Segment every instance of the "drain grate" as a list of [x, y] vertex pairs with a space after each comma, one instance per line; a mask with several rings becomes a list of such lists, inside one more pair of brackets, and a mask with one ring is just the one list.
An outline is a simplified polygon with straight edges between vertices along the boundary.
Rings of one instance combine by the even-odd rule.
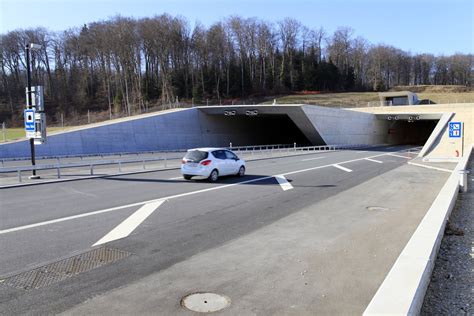
[[21, 289], [29, 290], [42, 288], [52, 284], [56, 283], [73, 276], [122, 259], [130, 255], [131, 253], [111, 248], [101, 247], [85, 253], [40, 267], [5, 279], [5, 284]]

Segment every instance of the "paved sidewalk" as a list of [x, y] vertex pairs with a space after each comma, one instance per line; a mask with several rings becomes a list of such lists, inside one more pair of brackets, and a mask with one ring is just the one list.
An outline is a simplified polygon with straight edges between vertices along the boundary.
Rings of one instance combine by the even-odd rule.
[[203, 291], [215, 292], [231, 298], [231, 305], [218, 315], [361, 315], [440, 190], [449, 175], [445, 172], [408, 165], [404, 165], [295, 213], [263, 228], [213, 249], [208, 250], [135, 282], [91, 299], [64, 313], [68, 315], [100, 314], [105, 315], [134, 315], [141, 314], [188, 315], [193, 314], [180, 306], [180, 300], [187, 294]]

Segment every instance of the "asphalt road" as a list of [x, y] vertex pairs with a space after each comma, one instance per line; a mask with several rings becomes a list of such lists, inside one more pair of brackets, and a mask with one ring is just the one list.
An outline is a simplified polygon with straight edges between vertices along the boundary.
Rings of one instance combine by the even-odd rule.
[[[6, 189], [0, 189], [0, 308], [3, 314], [38, 313], [56, 313], [69, 310], [90, 299], [101, 296], [184, 262], [197, 255], [220, 247], [276, 223], [309, 207], [316, 209], [321, 203], [361, 185], [405, 166], [407, 161], [414, 158], [414, 154], [400, 152], [404, 147], [392, 147], [358, 151], [351, 150], [255, 161], [247, 163], [247, 174], [244, 178], [232, 177], [221, 178], [217, 183], [181, 180], [179, 170], [172, 170]], [[104, 245], [93, 246], [123, 223], [127, 218], [137, 216], [146, 205], [158, 205], [156, 209], [152, 207], [127, 237], [105, 243], [107, 247], [129, 252], [130, 256], [116, 262], [74, 276], [41, 288], [25, 290], [9, 285], [9, 278], [24, 272], [86, 252]], [[420, 168], [429, 176], [422, 184], [429, 187], [425, 197], [427, 206], [447, 176], [446, 173]], [[342, 215], [336, 212], [330, 226], [336, 231], [351, 225]], [[414, 227], [423, 214], [422, 209], [412, 220], [408, 227]], [[404, 171], [398, 173], [397, 177], [409, 176]], [[401, 188], [404, 179], [397, 179], [397, 185]], [[409, 231], [400, 240], [408, 240]], [[353, 196], [354, 202], [365, 197]], [[366, 192], [369, 196], [378, 192]], [[277, 182], [276, 175], [282, 175]]]

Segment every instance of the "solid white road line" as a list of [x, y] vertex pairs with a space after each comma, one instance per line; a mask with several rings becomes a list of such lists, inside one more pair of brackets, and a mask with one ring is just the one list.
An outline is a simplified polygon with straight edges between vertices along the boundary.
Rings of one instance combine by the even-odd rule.
[[183, 176], [181, 176], [177, 177], [170, 178], [167, 180], [172, 180], [183, 179]]
[[382, 161], [369, 158], [365, 158], [364, 160], [365, 160], [381, 164], [384, 163]]
[[333, 164], [332, 166], [344, 171], [348, 172], [352, 172], [352, 170], [344, 167], [337, 164]]
[[242, 184], [251, 183], [259, 181], [273, 178], [273, 176], [266, 176], [258, 178], [235, 183], [221, 186], [198, 190], [170, 196], [144, 201], [129, 204], [101, 210], [70, 216], [65, 217], [47, 221], [26, 225], [3, 230], [0, 230], [0, 235], [8, 233], [42, 226], [75, 219], [80, 218], [96, 215], [98, 214], [110, 212], [142, 205], [163, 200], [167, 200], [182, 197], [206, 192], [216, 190], [222, 189], [235, 186]]
[[386, 154], [388, 155], [396, 157], [408, 159], [413, 159], [410, 157], [404, 156], [391, 153], [388, 153], [390, 154]]
[[326, 157], [318, 157], [314, 158], [303, 159], [300, 161], [307, 161], [321, 159]]
[[[207, 192], [217, 190], [233, 187], [238, 185], [252, 183], [273, 178], [273, 176], [266, 176], [253, 179], [225, 185], [198, 190], [150, 200], [133, 203], [129, 204], [91, 212], [45, 221], [32, 224], [14, 227], [8, 229], [0, 230], [0, 235], [23, 230], [66, 221], [86, 217], [100, 214], [124, 209], [142, 205], [163, 200], [168, 200]], [[311, 171], [334, 166], [334, 164], [329, 164], [325, 165], [288, 172], [280, 174], [284, 176]], [[345, 163], [360, 161], [366, 158], [374, 158], [391, 154], [389, 153], [383, 153], [363, 158], [360, 158], [339, 162], [340, 164]], [[407, 158], [402, 156], [400, 157]]]
[[284, 191], [293, 189], [293, 187], [283, 175], [276, 175], [275, 178], [278, 182], [283, 190]]
[[161, 200], [155, 202], [144, 205], [134, 213], [131, 215], [101, 239], [95, 243], [92, 247], [99, 245], [129, 236], [138, 226], [160, 206], [165, 200]]
[[440, 171], [448, 172], [449, 173], [453, 172], [453, 170], [451, 170], [443, 168], [437, 167], [426, 165], [410, 162], [406, 162], [410, 165], [418, 166], [421, 167], [429, 169], [432, 169]]

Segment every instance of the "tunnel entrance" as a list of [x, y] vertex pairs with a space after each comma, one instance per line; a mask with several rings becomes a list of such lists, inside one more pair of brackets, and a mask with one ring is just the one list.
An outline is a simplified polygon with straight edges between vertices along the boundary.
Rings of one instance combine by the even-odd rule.
[[388, 135], [388, 143], [396, 145], [415, 145], [420, 146], [424, 145], [432, 133], [437, 124], [439, 120], [422, 120], [410, 121], [401, 120], [389, 122]]
[[297, 146], [310, 146], [311, 142], [307, 138], [291, 119], [287, 114], [272, 114], [270, 115], [262, 114], [257, 116], [237, 115], [232, 116], [214, 115], [206, 115], [206, 119], [209, 123], [206, 132], [209, 134], [219, 135], [219, 142], [225, 142], [221, 145], [232, 143], [233, 146], [242, 146], [268, 144], [290, 144], [297, 143]]

